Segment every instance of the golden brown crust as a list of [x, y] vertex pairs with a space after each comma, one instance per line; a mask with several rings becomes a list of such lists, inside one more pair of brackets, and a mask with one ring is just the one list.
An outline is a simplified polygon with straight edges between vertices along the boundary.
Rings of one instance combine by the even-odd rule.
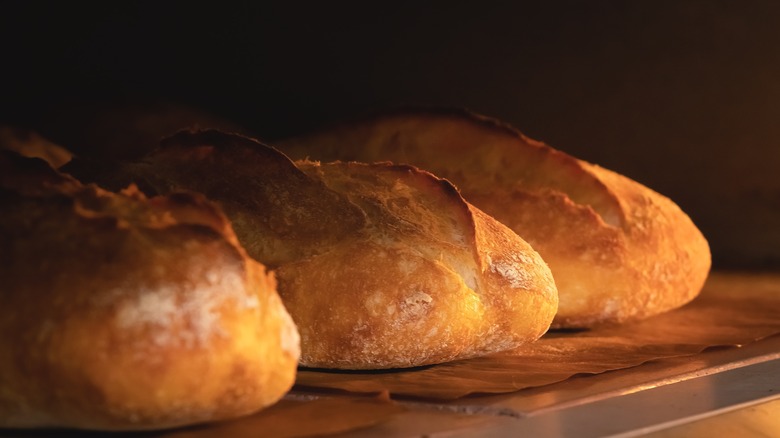
[[[0, 189], [0, 203], [4, 212], [0, 220], [2, 296], [3, 310], [0, 314], [0, 351], [7, 360], [0, 362], [0, 427], [67, 427], [112, 430], [156, 429], [236, 417], [254, 412], [278, 400], [293, 384], [298, 355], [297, 333], [276, 292], [274, 278], [259, 264], [245, 255], [222, 212], [200, 196], [181, 194], [148, 200], [133, 188], [119, 195], [81, 184], [48, 170], [48, 178], [3, 179]], [[44, 167], [0, 155], [0, 168], [24, 175], [31, 167], [44, 176]]]
[[683, 305], [698, 294], [709, 271], [710, 257], [707, 242], [689, 218], [670, 200], [627, 178], [577, 159], [528, 138], [505, 124], [463, 111], [409, 110], [358, 120], [308, 135], [279, 142], [277, 146], [294, 158], [308, 157], [324, 160], [342, 159], [368, 161], [388, 160], [420, 166], [454, 182], [469, 201], [511, 228], [531, 244], [551, 266], [560, 295], [560, 305], [552, 327], [586, 327], [605, 322], [617, 322], [650, 316]]
[[[546, 331], [557, 306], [557, 295], [549, 270], [530, 246], [504, 226], [467, 204], [451, 184], [413, 167], [382, 164], [291, 162], [284, 154], [245, 138], [209, 131], [198, 133], [183, 133], [166, 141], [158, 152], [119, 170], [163, 193], [171, 186], [199, 191], [221, 203], [232, 220], [242, 242], [257, 260], [277, 266], [280, 294], [301, 331], [303, 366], [362, 369], [418, 366], [501, 351], [538, 338]], [[263, 242], [282, 242], [282, 250]], [[265, 225], [281, 220], [279, 227]]]
[[327, 164], [299, 162], [300, 168], [347, 198], [366, 213], [367, 226], [352, 238], [325, 254], [280, 267], [278, 272], [282, 298], [301, 327], [305, 364], [318, 367], [369, 368], [407, 367], [477, 356], [512, 348], [540, 337], [548, 328], [556, 307], [557, 295], [547, 267], [530, 247], [505, 227], [466, 203], [451, 184], [410, 166], [334, 162]]
[[[97, 182], [115, 190], [134, 183], [147, 194], [165, 194], [178, 190], [201, 193], [210, 199], [218, 201], [229, 217], [243, 246], [252, 257], [273, 268], [287, 262], [318, 253], [338, 242], [363, 225], [363, 215], [341, 196], [314, 182], [298, 169], [285, 155], [245, 137], [226, 135], [216, 131], [201, 131], [196, 135], [185, 131], [164, 140], [160, 148], [136, 162], [112, 163], [94, 163], [76, 159], [62, 170], [77, 175], [80, 180]], [[327, 223], [317, 218], [337, 216], [341, 217], [339, 221]]]

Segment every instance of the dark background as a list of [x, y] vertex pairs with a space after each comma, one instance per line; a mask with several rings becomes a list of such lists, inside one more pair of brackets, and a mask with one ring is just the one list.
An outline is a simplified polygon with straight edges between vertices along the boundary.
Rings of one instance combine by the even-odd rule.
[[[204, 117], [229, 121], [266, 140], [301, 132], [331, 121], [400, 105], [455, 105], [507, 121], [528, 135], [576, 156], [621, 172], [674, 199], [689, 213], [711, 242], [716, 268], [780, 268], [780, 1], [680, 1], [555, 1], [449, 4], [445, 2], [211, 2], [108, 2], [96, 3], [9, 1], [0, 2], [0, 92], [0, 123], [33, 129], [79, 153], [110, 153], [113, 138], [86, 135], [104, 125], [100, 117], [115, 113], [113, 139], [125, 139], [122, 123], [138, 119], [138, 108], [162, 111], [148, 102], [167, 102], [211, 114]], [[126, 116], [114, 109], [122, 106], [137, 108]]]

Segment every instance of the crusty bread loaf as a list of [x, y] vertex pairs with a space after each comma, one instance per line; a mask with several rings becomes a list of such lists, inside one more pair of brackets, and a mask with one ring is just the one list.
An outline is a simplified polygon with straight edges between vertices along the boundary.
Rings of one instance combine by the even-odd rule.
[[686, 214], [667, 198], [623, 176], [577, 159], [524, 136], [513, 128], [487, 118], [458, 110], [413, 110], [386, 114], [340, 125], [304, 136], [278, 142], [276, 146], [295, 159], [385, 161], [413, 164], [452, 181], [469, 201], [511, 228], [531, 244], [551, 267], [559, 291], [560, 303], [553, 327], [588, 327], [596, 324], [642, 318], [678, 307], [693, 299], [701, 289], [710, 267], [710, 255], [707, 242]]
[[557, 307], [557, 292], [547, 266], [529, 245], [504, 226], [464, 201], [450, 183], [413, 167], [382, 164], [291, 162], [285, 155], [247, 138], [210, 131], [197, 133], [181, 133], [164, 141], [161, 148], [141, 161], [95, 172], [86, 163], [73, 163], [67, 170], [105, 185], [121, 186], [133, 180], [150, 192], [161, 193], [183, 188], [199, 192], [219, 202], [233, 222], [239, 238], [252, 256], [276, 269], [280, 294], [300, 330], [303, 366], [351, 369], [374, 369], [417, 366], [476, 356], [508, 349], [539, 338], [548, 328]]
[[299, 352], [298, 333], [275, 290], [274, 277], [244, 253], [223, 214], [202, 196], [183, 194], [147, 199], [132, 187], [119, 194], [84, 185], [49, 168], [43, 161], [0, 152], [0, 291], [0, 428], [64, 427], [109, 430], [143, 430], [225, 419], [252, 413], [278, 400], [293, 385]]

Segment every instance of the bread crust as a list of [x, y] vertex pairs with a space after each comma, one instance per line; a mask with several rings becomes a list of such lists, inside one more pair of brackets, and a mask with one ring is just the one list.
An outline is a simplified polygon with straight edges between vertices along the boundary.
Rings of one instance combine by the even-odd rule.
[[341, 124], [306, 135], [277, 142], [276, 146], [294, 158], [358, 160], [367, 162], [385, 160], [416, 165], [452, 181], [469, 201], [511, 228], [531, 244], [551, 267], [560, 295], [559, 309], [552, 326], [560, 328], [578, 328], [643, 318], [681, 306], [698, 295], [708, 274], [711, 261], [707, 241], [686, 214], [669, 199], [623, 176], [573, 157], [527, 137], [508, 125], [467, 111], [420, 109], [392, 112]]
[[108, 430], [134, 430], [157, 429], [237, 417], [255, 412], [281, 398], [294, 383], [299, 348], [297, 331], [275, 291], [275, 278], [243, 251], [223, 213], [200, 195], [180, 194], [149, 199], [132, 187], [119, 194], [82, 184], [47, 167], [42, 161], [0, 154], [0, 203], [4, 212], [0, 221], [0, 268], [2, 307], [0, 314], [0, 356], [8, 359], [0, 362], [0, 427], [23, 428], [60, 427]]
[[[300, 329], [302, 346], [301, 364], [309, 367], [360, 369], [411, 367], [482, 355], [512, 348], [540, 337], [548, 328], [557, 307], [557, 293], [548, 268], [531, 247], [507, 228], [467, 203], [450, 183], [411, 166], [338, 162], [323, 164], [305, 161], [294, 163], [280, 152], [241, 136], [208, 131], [180, 134], [164, 141], [160, 149], [140, 162], [125, 164], [100, 183], [121, 185], [133, 179], [153, 191], [164, 192], [174, 186], [200, 192], [220, 203], [234, 224], [237, 234], [252, 256], [276, 269], [281, 297]], [[80, 177], [90, 172], [78, 171]]]

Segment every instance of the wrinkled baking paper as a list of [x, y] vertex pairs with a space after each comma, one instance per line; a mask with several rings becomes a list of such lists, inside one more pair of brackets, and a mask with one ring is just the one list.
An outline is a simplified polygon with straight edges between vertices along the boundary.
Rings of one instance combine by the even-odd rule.
[[387, 391], [393, 396], [448, 400], [475, 394], [503, 393], [560, 382], [578, 374], [595, 374], [639, 365], [652, 360], [700, 353], [710, 347], [739, 346], [780, 333], [780, 274], [754, 274], [712, 273], [699, 297], [682, 308], [639, 322], [575, 332], [551, 332], [538, 341], [513, 351], [487, 357], [460, 361], [417, 369], [380, 372], [334, 372], [315, 370], [300, 370], [295, 388], [305, 391], [343, 391], [357, 393], [375, 393]]

